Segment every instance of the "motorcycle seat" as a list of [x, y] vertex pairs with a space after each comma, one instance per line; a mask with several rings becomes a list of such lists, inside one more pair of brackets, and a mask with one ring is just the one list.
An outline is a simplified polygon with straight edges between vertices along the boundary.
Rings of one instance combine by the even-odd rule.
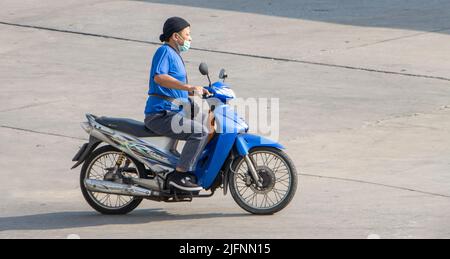
[[105, 117], [103, 116], [96, 119], [96, 121], [100, 124], [112, 129], [125, 133], [138, 137], [156, 137], [160, 136], [160, 135], [148, 129], [143, 122], [137, 121], [132, 119]]

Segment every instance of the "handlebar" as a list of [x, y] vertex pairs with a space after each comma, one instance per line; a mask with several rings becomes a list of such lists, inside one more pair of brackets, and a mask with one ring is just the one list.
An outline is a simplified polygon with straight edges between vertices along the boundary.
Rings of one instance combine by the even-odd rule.
[[214, 94], [210, 92], [211, 90], [210, 91], [211, 87], [209, 86], [204, 86], [204, 89], [208, 90], [210, 93], [208, 94], [202, 94], [202, 98], [205, 99], [209, 98], [210, 97], [214, 96]]
[[202, 97], [204, 99], [206, 99], [215, 95], [211, 93], [209, 94], [203, 94]]

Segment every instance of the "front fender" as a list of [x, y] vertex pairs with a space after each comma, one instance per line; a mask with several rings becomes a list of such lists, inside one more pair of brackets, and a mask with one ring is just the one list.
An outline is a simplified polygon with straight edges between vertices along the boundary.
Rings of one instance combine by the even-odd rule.
[[235, 144], [237, 150], [239, 155], [244, 156], [248, 155], [250, 150], [255, 147], [272, 147], [280, 149], [285, 149], [285, 147], [280, 144], [276, 142], [258, 135], [248, 134], [244, 133], [246, 134], [239, 134], [237, 137]]

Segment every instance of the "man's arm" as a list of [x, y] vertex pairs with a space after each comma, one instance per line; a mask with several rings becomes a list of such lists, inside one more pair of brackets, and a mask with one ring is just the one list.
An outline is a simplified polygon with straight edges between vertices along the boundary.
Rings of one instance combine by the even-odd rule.
[[169, 75], [163, 74], [159, 74], [161, 75], [155, 75], [154, 77], [154, 81], [158, 84], [164, 87], [173, 89], [182, 90], [188, 91], [190, 96], [193, 96], [195, 91], [197, 91], [202, 94], [210, 94], [207, 90], [200, 86], [193, 86], [188, 84], [184, 84], [178, 80], [173, 77]]
[[161, 74], [163, 75], [155, 75], [154, 77], [154, 81], [158, 84], [167, 88], [175, 89], [180, 90], [184, 90], [189, 92], [193, 92], [195, 89], [195, 87], [187, 84], [184, 84], [178, 80], [173, 77], [169, 75]]

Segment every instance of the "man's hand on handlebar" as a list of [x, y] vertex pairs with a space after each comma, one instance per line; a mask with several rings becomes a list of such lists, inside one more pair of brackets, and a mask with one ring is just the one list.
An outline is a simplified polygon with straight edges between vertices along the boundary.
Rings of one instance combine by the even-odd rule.
[[191, 86], [190, 88], [190, 92], [193, 92], [195, 96], [196, 95], [204, 97], [208, 97], [212, 95], [206, 88], [199, 86]]

